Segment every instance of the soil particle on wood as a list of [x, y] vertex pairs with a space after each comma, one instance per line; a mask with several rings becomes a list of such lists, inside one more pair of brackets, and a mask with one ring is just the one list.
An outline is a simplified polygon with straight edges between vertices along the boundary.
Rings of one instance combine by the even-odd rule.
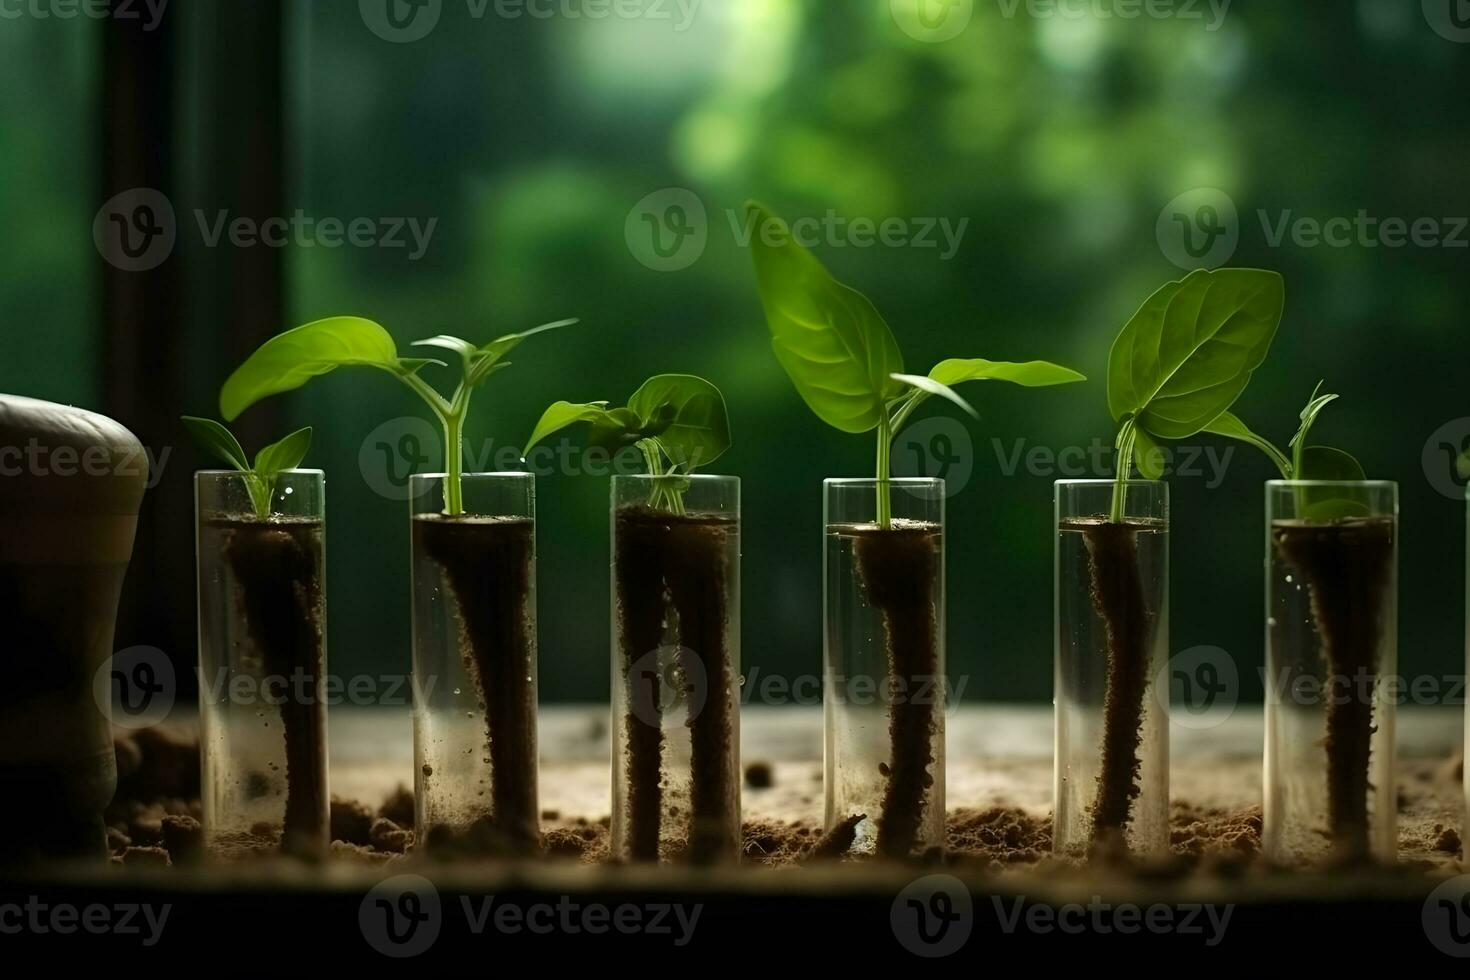
[[[1275, 522], [1271, 531], [1277, 552], [1302, 577], [1309, 591], [1313, 620], [1330, 677], [1345, 679], [1353, 692], [1369, 691], [1378, 671], [1378, 652], [1394, 554], [1395, 522], [1387, 517], [1326, 524]], [[1325, 741], [1328, 795], [1328, 830], [1333, 841], [1333, 860], [1342, 863], [1362, 862], [1370, 858], [1369, 783], [1371, 744], [1374, 733], [1373, 698], [1362, 694], [1328, 699]]]
[[937, 697], [919, 695], [941, 690], [935, 587], [941, 551], [941, 532], [936, 524], [896, 521], [888, 530], [868, 525], [847, 527], [839, 532], [854, 536], [853, 555], [857, 578], [867, 601], [882, 617], [890, 692], [896, 692], [889, 707], [890, 759], [880, 768], [886, 780], [878, 818], [876, 853], [885, 858], [910, 858], [920, 842], [920, 830], [934, 782], [933, 774]]
[[[727, 609], [732, 542], [738, 526], [732, 518], [703, 514], [679, 515], [645, 506], [626, 506], [617, 510], [615, 541], [617, 626], [628, 702], [624, 771], [627, 787], [627, 858], [642, 861], [677, 855], [695, 864], [707, 864], [733, 857], [739, 801], [736, 733], [734, 656], [728, 642], [731, 610]], [[687, 806], [671, 806], [665, 791], [668, 781], [664, 766], [665, 733], [661, 715], [659, 679], [630, 676], [649, 653], [671, 646], [676, 650], [678, 672], [700, 701], [687, 720], [690, 759]], [[682, 847], [670, 848], [674, 838], [683, 838]]]
[[1152, 522], [1091, 520], [1063, 524], [1063, 530], [1081, 530], [1087, 553], [1092, 604], [1105, 629], [1108, 660], [1102, 753], [1097, 795], [1091, 811], [1093, 844], [1106, 850], [1123, 850], [1134, 801], [1139, 795], [1139, 753], [1157, 611], [1149, 609], [1138, 556], [1138, 534], [1158, 529]]
[[[455, 837], [461, 846], [487, 846], [491, 853], [523, 846], [534, 849], [538, 842], [536, 702], [534, 681], [535, 645], [530, 606], [532, 561], [534, 556], [534, 524], [530, 519], [420, 515], [413, 520], [414, 550], [440, 566], [453, 599], [461, 634], [461, 656], [484, 706], [490, 765], [489, 817]], [[444, 832], [430, 833], [428, 838], [445, 840]]]
[[274, 518], [267, 521], [219, 519], [210, 523], [228, 529], [225, 555], [239, 588], [238, 601], [250, 639], [261, 658], [265, 675], [286, 679], [286, 693], [279, 704], [285, 743], [287, 792], [281, 842], [284, 850], [308, 856], [318, 855], [328, 842], [327, 755], [326, 708], [322, 692], [326, 667], [321, 618], [322, 523], [318, 520]]

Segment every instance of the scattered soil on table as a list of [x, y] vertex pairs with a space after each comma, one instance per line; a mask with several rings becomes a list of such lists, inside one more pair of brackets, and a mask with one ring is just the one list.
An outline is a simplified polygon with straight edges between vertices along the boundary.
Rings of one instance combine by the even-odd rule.
[[[617, 510], [615, 539], [617, 624], [627, 695], [625, 770], [628, 787], [627, 856], [635, 861], [677, 856], [697, 865], [730, 859], [737, 834], [733, 818], [739, 807], [733, 694], [735, 683], [726, 600], [731, 548], [738, 527], [732, 519], [710, 515], [679, 515], [646, 506], [626, 506]], [[649, 653], [668, 647], [675, 648], [680, 676], [691, 686], [703, 677], [703, 705], [688, 718], [690, 780], [687, 807], [672, 808], [664, 798], [663, 746], [666, 738], [660, 712], [660, 680], [630, 675]], [[670, 846], [675, 837], [685, 838], [681, 846]], [[669, 818], [682, 826], [668, 827]]]
[[940, 690], [938, 635], [934, 590], [940, 554], [941, 532], [936, 524], [896, 521], [887, 529], [866, 525], [841, 528], [838, 533], [853, 536], [853, 556], [857, 577], [868, 603], [881, 612], [890, 691], [898, 693], [889, 707], [890, 756], [883, 773], [886, 783], [879, 813], [876, 854], [889, 859], [908, 859], [920, 842], [920, 830], [934, 781], [932, 772], [936, 698], [915, 696], [920, 692]]
[[267, 521], [222, 519], [210, 523], [228, 529], [225, 555], [239, 587], [238, 601], [248, 633], [268, 675], [286, 679], [286, 693], [279, 704], [285, 742], [287, 793], [280, 846], [287, 852], [313, 857], [328, 843], [327, 756], [326, 707], [322, 693], [325, 658], [321, 621], [322, 524], [319, 520], [274, 518]]
[[1326, 524], [1274, 522], [1271, 533], [1279, 555], [1303, 577], [1309, 591], [1313, 619], [1330, 676], [1344, 679], [1354, 696], [1330, 698], [1326, 707], [1326, 758], [1328, 797], [1328, 830], [1332, 837], [1334, 861], [1354, 864], [1370, 859], [1369, 784], [1371, 743], [1374, 732], [1372, 697], [1358, 695], [1370, 687], [1378, 672], [1378, 649], [1383, 630], [1383, 616], [1394, 553], [1395, 523], [1391, 518], [1377, 518]]
[[1148, 608], [1138, 553], [1138, 534], [1156, 531], [1159, 525], [1138, 520], [1118, 522], [1096, 519], [1062, 523], [1062, 530], [1081, 530], [1088, 555], [1090, 587], [1093, 606], [1105, 629], [1108, 659], [1101, 766], [1097, 795], [1091, 810], [1093, 845], [1105, 850], [1123, 850], [1135, 798], [1141, 793], [1138, 784], [1145, 693], [1148, 685], [1157, 611]]
[[437, 842], [484, 849], [486, 853], [521, 850], [538, 844], [536, 707], [534, 682], [535, 654], [530, 607], [532, 558], [534, 554], [534, 524], [529, 519], [419, 515], [413, 521], [413, 550], [441, 567], [454, 603], [461, 632], [461, 653], [468, 674], [477, 686], [485, 716], [490, 765], [489, 816], [462, 833], [434, 827], [427, 836], [428, 847]]

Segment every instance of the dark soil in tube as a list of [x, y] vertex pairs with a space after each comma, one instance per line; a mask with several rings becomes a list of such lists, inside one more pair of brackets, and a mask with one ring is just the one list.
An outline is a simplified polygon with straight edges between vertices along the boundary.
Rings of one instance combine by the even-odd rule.
[[248, 635], [262, 658], [265, 675], [287, 679], [280, 709], [287, 759], [287, 795], [281, 845], [283, 850], [304, 856], [319, 856], [328, 844], [327, 753], [326, 707], [321, 694], [325, 667], [321, 617], [322, 523], [315, 520], [274, 519], [269, 521], [242, 520], [225, 522], [230, 530], [225, 556], [238, 583], [238, 599]]
[[524, 853], [539, 849], [535, 688], [532, 680], [535, 656], [530, 607], [532, 561], [534, 553], [534, 524], [530, 519], [420, 515], [413, 520], [413, 547], [440, 566], [454, 600], [461, 631], [461, 655], [484, 705], [490, 764], [490, 815], [471, 835], [478, 850]]
[[937, 694], [941, 687], [934, 587], [937, 579], [941, 534], [936, 524], [896, 524], [887, 530], [864, 526], [843, 531], [854, 535], [854, 561], [860, 584], [869, 604], [881, 612], [890, 691], [897, 692], [889, 712], [890, 757], [878, 821], [876, 852], [880, 857], [910, 859], [920, 841], [920, 830], [934, 778], [930, 770], [935, 761], [932, 750]]
[[1099, 521], [1081, 525], [1088, 556], [1092, 603], [1105, 628], [1108, 659], [1102, 756], [1097, 795], [1092, 810], [1092, 838], [1095, 846], [1124, 846], [1134, 800], [1141, 793], [1138, 784], [1145, 693], [1150, 681], [1150, 655], [1158, 613], [1148, 608], [1137, 549], [1137, 534], [1155, 529], [1151, 524]]
[[663, 736], [658, 676], [634, 677], [629, 674], [648, 653], [676, 643], [680, 672], [686, 682], [703, 677], [703, 701], [689, 719], [691, 783], [686, 858], [692, 864], [715, 863], [738, 855], [739, 829], [737, 822], [739, 787], [731, 696], [735, 683], [727, 603], [731, 537], [737, 525], [729, 518], [707, 515], [678, 515], [645, 506], [628, 506], [617, 511], [617, 626], [629, 699], [625, 764], [628, 785], [627, 858], [639, 861], [658, 860], [660, 837], [674, 837], [663, 826]]
[[1279, 555], [1300, 574], [1309, 589], [1312, 615], [1329, 675], [1346, 680], [1351, 696], [1328, 699], [1325, 743], [1328, 795], [1328, 829], [1333, 841], [1333, 858], [1340, 863], [1362, 863], [1371, 857], [1368, 808], [1371, 743], [1374, 730], [1372, 693], [1378, 670], [1378, 654], [1394, 552], [1395, 528], [1393, 520], [1385, 518], [1326, 524], [1276, 522], [1271, 531]]

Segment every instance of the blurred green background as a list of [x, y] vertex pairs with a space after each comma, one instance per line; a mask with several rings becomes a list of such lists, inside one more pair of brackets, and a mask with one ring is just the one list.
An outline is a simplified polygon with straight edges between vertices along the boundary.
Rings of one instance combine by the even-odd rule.
[[[800, 402], [771, 354], [748, 256], [730, 223], [749, 196], [796, 217], [968, 222], [958, 249], [868, 245], [831, 235], [815, 249], [837, 276], [867, 292], [894, 328], [912, 371], [949, 356], [1058, 360], [1094, 380], [1057, 391], [971, 386], [982, 419], [953, 444], [973, 476], [949, 504], [949, 663], [968, 700], [1048, 700], [1052, 676], [1051, 482], [1062, 474], [999, 459], [1024, 449], [1111, 444], [1103, 371], [1112, 336], [1152, 289], [1184, 273], [1168, 204], [1196, 188], [1219, 188], [1238, 209], [1233, 265], [1275, 268], [1287, 278], [1288, 308], [1275, 348], [1236, 410], [1281, 445], [1318, 379], [1344, 395], [1317, 431], [1402, 487], [1401, 670], [1408, 675], [1464, 672], [1464, 504], [1448, 497], [1448, 456], [1426, 445], [1440, 428], [1470, 415], [1466, 369], [1470, 45], [1447, 38], [1416, 1], [1392, 0], [1307, 4], [1238, 0], [1223, 15], [1120, 18], [1113, 3], [1035, 7], [979, 0], [958, 36], [933, 42], [886, 0], [703, 0], [686, 24], [677, 3], [660, 4], [671, 19], [571, 16], [560, 2], [543, 18], [447, 0], [427, 37], [399, 44], [374, 33], [356, 2], [286, 5], [287, 206], [314, 217], [435, 220], [428, 248], [287, 247], [289, 322], [260, 325], [267, 332], [339, 312], [377, 318], [403, 343], [442, 332], [480, 339], [573, 315], [582, 326], [528, 342], [476, 400], [468, 430], [473, 446], [519, 444], [550, 400], [623, 399], [652, 372], [701, 373], [726, 392], [736, 444], [717, 469], [744, 478], [744, 660], [748, 675], [820, 672], [822, 478], [870, 475], [872, 441], [827, 430]], [[0, 214], [0, 298], [5, 334], [0, 390], [101, 408], [96, 184], [98, 23], [27, 17], [0, 22]], [[409, 661], [407, 504], [375, 492], [363, 444], [384, 421], [426, 414], [411, 394], [375, 372], [341, 372], [282, 399], [287, 422], [317, 426], [311, 462], [330, 474], [331, 659], [338, 674], [402, 672]], [[1172, 648], [1218, 645], [1241, 665], [1247, 697], [1258, 696], [1262, 643], [1263, 480], [1275, 476], [1265, 458], [1238, 448], [1217, 487], [1211, 470], [1174, 477]], [[553, 474], [538, 482], [542, 699], [600, 701], [608, 696], [607, 479]], [[184, 378], [153, 388], [170, 413], [208, 413], [230, 368], [209, 303], [188, 305]], [[1352, 218], [1362, 209], [1374, 218], [1433, 219], [1453, 245], [1272, 242], [1280, 220]], [[699, 199], [705, 248], [680, 269], [650, 269], [647, 214], [666, 217], [671, 187]], [[234, 206], [202, 192], [206, 159], [184, 153], [175, 190], [180, 261], [202, 246], [194, 215]], [[203, 57], [187, 29], [176, 119], [185, 148], [193, 126], [234, 126], [189, 79]], [[139, 435], [175, 447], [165, 479], [185, 481], [200, 460], [177, 430]], [[195, 1], [164, 16], [213, 17], [228, 30], [231, 4]], [[155, 574], [134, 568], [129, 592], [158, 587]]]

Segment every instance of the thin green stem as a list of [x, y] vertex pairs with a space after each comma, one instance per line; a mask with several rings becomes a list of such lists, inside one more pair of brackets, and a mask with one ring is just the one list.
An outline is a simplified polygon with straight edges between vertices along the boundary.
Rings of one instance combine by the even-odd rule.
[[891, 458], [892, 424], [885, 411], [877, 430], [876, 477], [877, 523], [880, 528], [886, 530], [892, 527], [891, 474]]
[[445, 454], [446, 472], [444, 488], [445, 514], [452, 516], [464, 514], [462, 474], [463, 469], [462, 452], [462, 432], [463, 420], [461, 416], [450, 414], [442, 418], [445, 436]]
[[1122, 425], [1115, 443], [1117, 456], [1116, 460], [1115, 475], [1110, 513], [1110, 523], [1121, 523], [1125, 520], [1127, 487], [1132, 468], [1135, 440], [1135, 422], [1131, 418]]

